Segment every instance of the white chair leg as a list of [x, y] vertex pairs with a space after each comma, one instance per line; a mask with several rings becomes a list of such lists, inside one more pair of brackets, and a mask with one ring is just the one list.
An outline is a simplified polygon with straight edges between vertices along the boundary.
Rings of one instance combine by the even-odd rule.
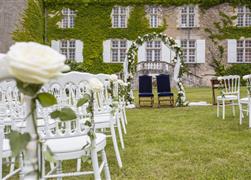
[[236, 113], [235, 115], [235, 105], [233, 100], [232, 102], [232, 109], [233, 115], [235, 118]]
[[77, 159], [77, 172], [80, 172], [81, 168], [81, 159]]
[[219, 112], [220, 114], [219, 110], [220, 112], [220, 105], [218, 99], [217, 102], [217, 117], [219, 117]]
[[225, 101], [223, 99], [222, 103], [223, 113], [222, 111], [223, 115], [222, 113], [222, 118], [225, 119]]
[[[57, 166], [57, 174], [62, 174], [62, 162], [60, 161], [58, 161]], [[57, 180], [62, 180], [62, 177], [58, 177]]]
[[127, 125], [128, 124], [127, 120], [126, 111], [124, 107], [122, 110], [124, 121], [125, 119], [125, 124]]
[[104, 163], [104, 167], [105, 177], [106, 180], [111, 180], [109, 167], [107, 159], [105, 150], [103, 148], [102, 153], [102, 159]]
[[121, 122], [123, 129], [124, 134], [127, 134], [125, 122], [125, 120], [124, 120], [122, 111], [121, 110], [119, 118]]
[[[93, 148], [92, 146], [91, 153], [91, 157], [92, 163], [94, 174], [94, 176], [95, 180], [101, 180], [101, 178], [99, 170], [98, 157], [95, 146]], [[93, 143], [95, 143], [94, 141]]]
[[119, 118], [117, 118], [117, 127], [119, 135], [121, 146], [123, 150], [125, 148], [124, 145], [123, 135], [120, 122]]
[[242, 124], [243, 116], [242, 104], [240, 104], [240, 126]]
[[24, 154], [20, 153], [19, 158], [19, 162], [20, 170], [19, 175], [19, 179], [22, 180], [24, 179], [24, 171], [23, 167], [24, 169], [23, 159], [23, 155]]
[[118, 164], [119, 167], [122, 168], [122, 163], [119, 150], [118, 147], [116, 136], [115, 130], [113, 124], [111, 127], [111, 134], [114, 148], [116, 157]]

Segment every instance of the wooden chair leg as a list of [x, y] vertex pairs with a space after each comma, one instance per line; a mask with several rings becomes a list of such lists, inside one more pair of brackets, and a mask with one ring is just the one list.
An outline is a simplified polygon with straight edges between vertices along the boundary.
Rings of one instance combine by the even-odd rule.
[[158, 96], [158, 108], [160, 108], [160, 98]]

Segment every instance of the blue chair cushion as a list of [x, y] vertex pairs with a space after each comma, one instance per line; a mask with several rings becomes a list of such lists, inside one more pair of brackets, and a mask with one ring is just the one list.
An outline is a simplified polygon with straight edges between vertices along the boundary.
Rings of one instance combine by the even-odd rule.
[[153, 93], [139, 93], [139, 97], [153, 97], [154, 96]]
[[173, 96], [173, 93], [169, 92], [159, 92], [158, 95], [159, 96], [163, 97], [164, 96]]

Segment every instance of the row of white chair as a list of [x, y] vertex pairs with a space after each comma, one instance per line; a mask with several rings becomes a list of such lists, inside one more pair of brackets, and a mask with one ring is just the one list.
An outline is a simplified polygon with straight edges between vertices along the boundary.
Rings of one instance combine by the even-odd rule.
[[[58, 104], [53, 107], [43, 108], [38, 104], [37, 118], [40, 123], [40, 127], [39, 131], [42, 144], [42, 152], [40, 162], [42, 166], [42, 179], [53, 178], [61, 179], [63, 177], [94, 174], [95, 179], [101, 179], [101, 172], [104, 168], [106, 179], [111, 179], [105, 150], [107, 133], [110, 132], [117, 161], [120, 168], [122, 168], [122, 162], [117, 141], [116, 128], [118, 131], [121, 146], [124, 150], [123, 130], [125, 134], [127, 121], [125, 110], [125, 105], [123, 97], [119, 97], [118, 106], [113, 113], [111, 106], [113, 102], [109, 93], [110, 83], [110, 75], [101, 74], [97, 75], [87, 73], [69, 72], [43, 86], [42, 91], [52, 93], [57, 98]], [[84, 93], [90, 93], [90, 87], [88, 83], [91, 78], [98, 78], [103, 84], [103, 90], [99, 92], [95, 95], [94, 106], [94, 126], [96, 134], [96, 139], [90, 139], [88, 135], [89, 128], [85, 126], [85, 121], [91, 118], [90, 114], [86, 111], [87, 105], [84, 105], [80, 108], [77, 107], [77, 101], [82, 97]], [[9, 82], [3, 82], [0, 86], [0, 104], [6, 104], [11, 103], [15, 105], [20, 105], [20, 107], [25, 107], [25, 103], [22, 103], [22, 96], [14, 85], [11, 89], [9, 93], [6, 88]], [[11, 128], [17, 127], [21, 132], [25, 127], [25, 123], [24, 116], [15, 117], [0, 108], [0, 117], [4, 120], [1, 126], [2, 130], [7, 127], [7, 118]], [[50, 114], [54, 109], [68, 107], [73, 109], [77, 115], [77, 119], [73, 121], [62, 122], [57, 120], [51, 119]], [[1, 159], [11, 158], [11, 153], [8, 140], [4, 137], [3, 132], [0, 137]], [[77, 159], [76, 171], [64, 173], [62, 171], [62, 161], [73, 159]], [[93, 171], [81, 171], [81, 166], [83, 157], [90, 157], [92, 162]], [[12, 165], [10, 172], [5, 178], [20, 171], [20, 178], [23, 178], [22, 167], [22, 158], [20, 158], [20, 168], [14, 170]], [[113, 82], [114, 86], [113, 92], [117, 97], [119, 88], [121, 88], [117, 82]], [[48, 160], [51, 169], [47, 172], [45, 164]], [[100, 164], [97, 157], [100, 152], [102, 160]], [[7, 94], [11, 93], [11, 98], [7, 98]], [[47, 158], [49, 152], [52, 158]], [[8, 109], [12, 109], [13, 106], [8, 106]], [[1, 168], [3, 163], [0, 163]], [[13, 84], [13, 81], [9, 83]], [[25, 108], [23, 108], [25, 113]]]

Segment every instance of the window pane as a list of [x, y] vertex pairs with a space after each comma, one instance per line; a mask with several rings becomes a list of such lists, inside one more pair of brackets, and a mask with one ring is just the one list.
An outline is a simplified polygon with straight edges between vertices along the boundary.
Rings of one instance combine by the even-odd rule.
[[75, 49], [69, 49], [69, 58], [70, 60], [74, 60], [75, 58]]
[[195, 56], [189, 56], [189, 62], [192, 62], [190, 63], [195, 62]]
[[120, 60], [122, 63], [125, 59], [126, 55], [126, 49], [121, 49], [120, 52]]
[[246, 17], [246, 26], [251, 26], [251, 14], [247, 14]]
[[118, 62], [118, 50], [114, 49], [112, 51], [112, 61], [114, 62]]
[[251, 49], [249, 48], [248, 47], [245, 51], [245, 61], [247, 62], [251, 62]]
[[194, 9], [196, 8], [190, 6], [189, 9], [189, 13], [194, 13]]
[[121, 7], [120, 10], [121, 15], [122, 14], [126, 14], [126, 8], [125, 7]]
[[237, 43], [237, 47], [244, 47], [244, 41], [240, 40], [238, 40]]
[[186, 40], [182, 40], [181, 43], [181, 47], [186, 48], [187, 46], [187, 41]]
[[67, 49], [61, 49], [61, 54], [65, 55], [67, 58], [68, 60], [67, 53]]
[[127, 46], [127, 41], [123, 40], [121, 40], [120, 43], [120, 47], [122, 48], [126, 48]]
[[237, 49], [237, 62], [243, 62], [244, 56], [243, 58], [244, 49]]
[[69, 19], [70, 17], [70, 25], [69, 23], [70, 28], [73, 28], [75, 24], [74, 20], [74, 16], [70, 16]]
[[155, 48], [160, 48], [161, 46], [161, 42], [159, 41], [155, 41]]
[[187, 15], [182, 15], [181, 18], [181, 24], [183, 25], [187, 25]]
[[67, 41], [66, 40], [62, 40], [61, 43], [61, 47], [63, 48], [67, 48]]
[[187, 13], [187, 7], [183, 7], [182, 6], [181, 13]]
[[119, 14], [119, 7], [113, 7], [113, 14]]
[[147, 47], [150, 48], [154, 47], [153, 46], [153, 42], [152, 41], [148, 41], [147, 43]]
[[152, 61], [152, 50], [146, 50], [147, 57], [146, 58], [147, 61]]
[[238, 9], [238, 13], [243, 13], [244, 11], [244, 7], [243, 6], [239, 6]]
[[240, 26], [244, 26], [244, 15], [240, 14], [242, 15], [239, 14], [237, 17], [237, 25]]
[[189, 27], [193, 27], [194, 25], [194, 23], [195, 15], [189, 15]]
[[120, 22], [120, 27], [124, 28], [126, 25], [126, 16], [122, 15], [123, 16], [119, 16], [121, 17]]
[[73, 40], [71, 41], [69, 41], [69, 47], [71, 48], [75, 48], [75, 41]]
[[185, 49], [183, 49], [183, 58], [184, 62], [187, 62], [187, 50]]
[[113, 17], [113, 25], [114, 27], [118, 27], [119, 26], [119, 22], [118, 17], [119, 16], [115, 15]]
[[191, 56], [195, 56], [195, 49], [189, 49], [189, 55]]
[[150, 22], [151, 27], [155, 28], [158, 27], [157, 20], [158, 19], [157, 15], [151, 15]]
[[62, 21], [63, 25], [62, 23], [63, 28], [67, 28], [68, 26], [68, 17], [66, 16], [63, 17], [63, 23]]
[[155, 59], [153, 60], [158, 61], [162, 60], [161, 59], [161, 51], [159, 50], [155, 50]]
[[68, 8], [64, 8], [62, 11], [63, 16], [64, 15], [67, 15], [68, 13]]
[[191, 48], [195, 48], [195, 41], [194, 40], [190, 40], [189, 43], [189, 47]]
[[114, 40], [112, 42], [112, 47], [114, 48], [118, 48], [119, 46], [119, 44], [118, 46], [119, 42]]

